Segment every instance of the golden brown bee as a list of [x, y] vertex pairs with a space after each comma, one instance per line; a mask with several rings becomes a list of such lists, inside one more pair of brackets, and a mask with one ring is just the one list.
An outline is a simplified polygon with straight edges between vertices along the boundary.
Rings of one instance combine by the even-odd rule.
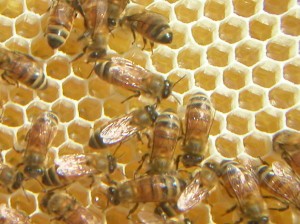
[[89, 44], [85, 47], [84, 52], [88, 52], [88, 61], [95, 61], [104, 57], [107, 51], [108, 37], [109, 32], [108, 27], [107, 13], [108, 7], [108, 0], [79, 0], [85, 22], [85, 24], [87, 31], [82, 37], [90, 37]]
[[166, 202], [175, 201], [178, 197], [180, 193], [185, 187], [186, 183], [180, 179], [170, 175], [147, 175], [136, 179], [130, 180], [120, 184], [117, 188], [113, 187], [109, 187], [108, 191], [108, 195], [109, 199], [112, 204], [117, 205], [123, 202], [137, 203], [156, 202]]
[[120, 16], [124, 10], [127, 5], [129, 1], [127, 0], [108, 0], [108, 23], [109, 29], [110, 31], [114, 29], [118, 23]]
[[48, 149], [52, 142], [57, 132], [58, 118], [54, 113], [50, 112], [43, 112], [37, 119], [33, 124], [26, 137], [27, 139], [27, 145], [23, 161], [24, 165], [24, 173], [29, 176], [34, 178], [44, 173], [44, 163]]
[[300, 173], [300, 133], [295, 131], [285, 130], [284, 130], [277, 133], [273, 136], [273, 142], [272, 140], [273, 146], [273, 150], [277, 152], [281, 153], [283, 159], [298, 173]]
[[173, 164], [173, 157], [176, 146], [180, 133], [180, 121], [177, 115], [173, 112], [169, 111], [166, 111], [160, 114], [155, 122], [154, 126], [153, 135], [153, 139], [152, 152], [150, 158], [150, 167], [149, 174], [162, 174], [167, 173], [171, 171], [171, 167]]
[[289, 208], [288, 203], [292, 204], [298, 209], [300, 209], [300, 194], [299, 196], [300, 188], [300, 182], [299, 178], [287, 165], [282, 162], [277, 161], [273, 162], [271, 167], [266, 165], [262, 165], [257, 169], [257, 173], [259, 180], [261, 186], [273, 194], [285, 200], [286, 201], [285, 208], [276, 210], [284, 210]]
[[5, 204], [1, 204], [0, 207], [0, 223], [3, 224], [29, 224], [31, 223], [29, 217], [25, 215], [21, 212], [12, 208], [7, 207]]
[[65, 155], [61, 157], [55, 161], [55, 165], [45, 171], [42, 180], [43, 183], [48, 186], [61, 186], [65, 184], [71, 183], [71, 181], [77, 180], [81, 178], [101, 173], [108, 174], [113, 173], [117, 166], [116, 158], [111, 155], [106, 156], [101, 154], [102, 155], [94, 154], [73, 154], [71, 155]]
[[133, 34], [134, 40], [136, 39], [135, 32], [137, 32], [143, 36], [144, 48], [145, 46], [148, 38], [149, 41], [150, 39], [151, 50], [153, 47], [155, 42], [163, 44], [167, 44], [171, 43], [173, 38], [173, 34], [166, 18], [160, 14], [154, 12], [148, 11], [145, 10], [144, 12], [131, 15], [127, 16], [124, 16], [120, 22], [122, 24], [120, 25], [125, 24], [130, 27], [131, 30]]
[[45, 89], [47, 86], [47, 80], [45, 75], [43, 72], [43, 68], [35, 59], [28, 55], [20, 52], [11, 51], [4, 48], [0, 47], [0, 69], [4, 70], [2, 77], [3, 79], [10, 83], [10, 80], [13, 80], [15, 82], [20, 82], [25, 85], [31, 88], [36, 89]]
[[49, 46], [54, 49], [58, 48], [63, 45], [70, 34], [71, 28], [72, 30], [73, 23], [76, 13], [75, 7], [70, 4], [69, 0], [55, 0], [52, 7], [51, 8], [49, 17], [48, 21], [47, 32], [46, 31]]
[[24, 179], [24, 177], [22, 173], [21, 172], [17, 172], [16, 170], [9, 166], [4, 164], [3, 162], [0, 162], [0, 185], [3, 187], [7, 188], [8, 191], [11, 192], [20, 188]]
[[90, 147], [98, 149], [102, 149], [116, 144], [121, 143], [144, 129], [152, 125], [154, 121], [155, 121], [157, 117], [157, 113], [154, 106], [147, 106], [143, 108], [135, 110], [118, 118], [111, 120], [108, 124], [94, 132], [90, 139], [89, 144]]
[[137, 93], [133, 96], [138, 96], [142, 93], [152, 98], [156, 98], [158, 102], [170, 96], [172, 92], [173, 85], [170, 81], [166, 80], [161, 76], [143, 68], [126, 59], [119, 57], [112, 57], [109, 61], [101, 62], [96, 65], [94, 69], [95, 73], [102, 79], [107, 82], [124, 88]]
[[181, 211], [186, 211], [192, 208], [202, 201], [207, 199], [208, 196], [210, 192], [214, 189], [218, 182], [218, 175], [211, 169], [204, 164], [199, 172], [197, 172], [193, 179], [187, 186], [183, 191], [179, 198], [177, 202], [177, 208]]
[[185, 116], [185, 135], [183, 144], [182, 149], [185, 152], [181, 159], [182, 162], [185, 167], [197, 166], [196, 165], [200, 164], [207, 152], [208, 140], [210, 129], [212, 125], [213, 119], [213, 108], [210, 101], [206, 95], [200, 92], [197, 92], [191, 96], [187, 105]]
[[[220, 165], [219, 170], [215, 171], [221, 176], [221, 180], [222, 184], [230, 195], [236, 198], [238, 203], [238, 206], [243, 215], [236, 223], [242, 222], [244, 218], [249, 219], [248, 223], [259, 224], [263, 224], [268, 223], [268, 210], [263, 198], [260, 193], [260, 190], [256, 181], [255, 177], [250, 171], [245, 169], [242, 165], [234, 161], [228, 160], [223, 160]], [[213, 167], [215, 169], [219, 169], [212, 163], [206, 166]], [[229, 209], [225, 214], [226, 214], [234, 210], [233, 209]], [[231, 208], [236, 208], [236, 205], [233, 207]]]
[[56, 215], [56, 219], [61, 220], [68, 224], [101, 224], [102, 222], [97, 218], [87, 209], [79, 204], [76, 200], [65, 193], [59, 193], [61, 192], [56, 193], [52, 191], [51, 191], [46, 193], [46, 194], [42, 199], [41, 203], [40, 203], [42, 210], [43, 210], [52, 215]]

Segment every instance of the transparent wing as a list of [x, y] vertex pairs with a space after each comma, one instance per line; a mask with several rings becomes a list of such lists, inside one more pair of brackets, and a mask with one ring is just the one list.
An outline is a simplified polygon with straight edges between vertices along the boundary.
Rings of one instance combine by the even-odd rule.
[[114, 144], [123, 141], [138, 131], [139, 131], [139, 127], [131, 125], [132, 118], [133, 118], [131, 113], [130, 113], [116, 119], [111, 122], [101, 130], [99, 134], [104, 144]]
[[88, 163], [87, 156], [83, 154], [73, 154], [71, 155], [65, 155], [56, 160], [55, 159], [55, 164], [58, 166], [56, 171], [58, 175], [66, 177], [78, 177], [80, 176], [93, 174], [97, 172], [97, 170], [93, 167], [88, 165]]
[[229, 164], [226, 169], [227, 176], [231, 186], [240, 204], [240, 205], [244, 205], [246, 203], [245, 201], [251, 194], [251, 197], [261, 197], [260, 193], [259, 188], [255, 180], [252, 176], [252, 175], [248, 173], [244, 170], [243, 171], [238, 167], [232, 164]]
[[200, 178], [201, 173], [198, 173], [192, 181], [184, 190], [181, 194], [177, 202], [177, 206], [179, 210], [184, 211], [185, 211], [194, 207], [195, 206], [205, 198], [207, 197], [210, 189], [207, 188], [202, 185]]

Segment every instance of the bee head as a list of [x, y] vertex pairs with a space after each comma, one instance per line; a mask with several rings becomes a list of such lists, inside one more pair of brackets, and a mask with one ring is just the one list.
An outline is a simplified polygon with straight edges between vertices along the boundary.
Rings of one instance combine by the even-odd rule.
[[162, 93], [162, 98], [166, 98], [169, 97], [172, 92], [173, 85], [169, 80], [165, 80], [164, 83], [164, 87]]
[[190, 167], [199, 165], [202, 161], [204, 159], [203, 155], [191, 154], [186, 154], [182, 156], [182, 162], [185, 167]]
[[115, 157], [111, 155], [108, 155], [107, 157], [109, 164], [109, 173], [113, 173], [117, 166], [117, 162]]
[[37, 166], [33, 165], [27, 165], [26, 167], [25, 165], [24, 172], [25, 174], [33, 178], [35, 178], [39, 176], [42, 176], [44, 173], [44, 168], [42, 167]]
[[108, 190], [108, 198], [110, 202], [114, 205], [116, 205], [120, 204], [119, 193], [117, 189], [113, 187], [109, 187]]

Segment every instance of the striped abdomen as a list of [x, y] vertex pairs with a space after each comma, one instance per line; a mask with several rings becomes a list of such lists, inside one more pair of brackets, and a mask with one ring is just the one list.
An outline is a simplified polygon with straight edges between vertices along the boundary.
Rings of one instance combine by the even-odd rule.
[[64, 0], [58, 0], [55, 4], [51, 9], [48, 21], [47, 34], [48, 43], [50, 47], [54, 49], [58, 48], [64, 44], [69, 35], [72, 28], [73, 23], [76, 12], [74, 7], [69, 3], [68, 3]]
[[176, 200], [186, 185], [183, 181], [173, 176], [165, 175], [148, 175], [148, 176], [128, 181], [122, 184], [118, 188], [120, 201], [125, 202], [166, 202]]

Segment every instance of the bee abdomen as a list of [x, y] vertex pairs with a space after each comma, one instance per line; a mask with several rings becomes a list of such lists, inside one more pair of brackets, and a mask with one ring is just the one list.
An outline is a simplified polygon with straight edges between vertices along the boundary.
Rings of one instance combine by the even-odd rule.
[[90, 138], [89, 142], [89, 146], [96, 149], [106, 148], [108, 146], [105, 142], [104, 144], [104, 139], [102, 138], [100, 134], [100, 130], [96, 130], [98, 131], [94, 131], [96, 132], [94, 133], [93, 134]]
[[56, 172], [56, 167], [52, 167], [48, 169], [47, 169], [44, 174], [42, 178], [42, 183], [46, 185], [47, 186], [57, 186], [61, 185], [61, 180], [60, 182], [59, 177]]

